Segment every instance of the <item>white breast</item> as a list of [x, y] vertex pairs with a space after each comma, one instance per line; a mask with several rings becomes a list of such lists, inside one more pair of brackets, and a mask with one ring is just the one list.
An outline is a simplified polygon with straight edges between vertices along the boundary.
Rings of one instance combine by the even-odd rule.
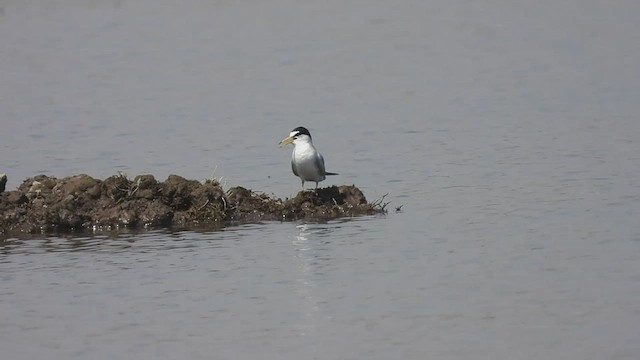
[[313, 145], [309, 142], [301, 142], [294, 145], [294, 150], [292, 155], [292, 159], [299, 177], [306, 181], [321, 181], [325, 179], [324, 174], [321, 174], [317, 164], [317, 152]]

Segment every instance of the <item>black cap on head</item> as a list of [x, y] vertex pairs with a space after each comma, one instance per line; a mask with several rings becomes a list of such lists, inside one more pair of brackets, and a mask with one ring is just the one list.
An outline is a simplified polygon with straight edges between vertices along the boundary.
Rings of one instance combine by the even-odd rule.
[[292, 130], [292, 132], [296, 132], [297, 131], [299, 135], [306, 135], [310, 137], [312, 137], [311, 136], [308, 130], [304, 127], [296, 127], [296, 128]]

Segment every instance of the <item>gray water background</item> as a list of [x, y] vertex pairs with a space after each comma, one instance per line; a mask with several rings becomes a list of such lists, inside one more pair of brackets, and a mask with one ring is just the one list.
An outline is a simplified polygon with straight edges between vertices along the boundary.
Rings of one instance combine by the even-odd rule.
[[290, 149], [278, 149], [277, 142], [296, 126], [308, 126], [331, 171], [341, 173], [321, 184], [357, 184], [371, 201], [389, 193], [390, 214], [326, 222], [263, 223], [228, 228], [220, 232], [159, 231], [12, 239], [0, 244], [0, 346], [5, 359], [231, 359], [636, 359], [640, 357], [640, 228], [638, 224], [640, 194], [640, 3], [636, 1], [280, 1], [76, 1], [2, 0], [0, 6], [0, 170], [9, 176], [8, 190], [14, 189], [26, 178], [41, 173], [62, 177], [83, 172], [102, 179], [122, 171], [132, 176], [149, 172], [161, 180], [173, 173], [194, 179], [219, 178], [226, 187], [239, 185], [280, 197], [294, 196], [300, 185], [289, 169]]

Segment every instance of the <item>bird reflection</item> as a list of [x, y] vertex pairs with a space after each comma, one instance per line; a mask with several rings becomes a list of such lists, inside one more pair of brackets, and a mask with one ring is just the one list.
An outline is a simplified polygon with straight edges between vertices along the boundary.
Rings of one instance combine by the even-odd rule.
[[[327, 299], [321, 288], [327, 277], [327, 271], [330, 267], [333, 259], [331, 253], [331, 242], [330, 237], [335, 227], [327, 224], [301, 224], [296, 226], [297, 234], [290, 244], [295, 251], [295, 256], [299, 260], [298, 265], [299, 270], [296, 285], [296, 292], [302, 304], [303, 317], [297, 327], [300, 334], [311, 339], [315, 338], [318, 328], [325, 320], [321, 307], [323, 303], [327, 303]], [[309, 345], [314, 346], [312, 340]]]

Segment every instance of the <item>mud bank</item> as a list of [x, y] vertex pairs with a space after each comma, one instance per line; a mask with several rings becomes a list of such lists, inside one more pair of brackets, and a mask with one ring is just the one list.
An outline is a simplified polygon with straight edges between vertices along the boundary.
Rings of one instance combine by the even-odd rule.
[[273, 198], [239, 186], [224, 190], [216, 180], [196, 181], [171, 174], [164, 182], [159, 182], [151, 175], [140, 175], [130, 179], [123, 175], [117, 175], [101, 180], [83, 174], [60, 179], [41, 175], [26, 180], [14, 191], [0, 191], [0, 234], [64, 232], [87, 229], [98, 230], [173, 227], [185, 229], [194, 228], [221, 228], [230, 224], [245, 223], [267, 220], [329, 219], [386, 212], [381, 202], [369, 203], [361, 191], [355, 186], [335, 186], [313, 190], [301, 191], [292, 199]]

